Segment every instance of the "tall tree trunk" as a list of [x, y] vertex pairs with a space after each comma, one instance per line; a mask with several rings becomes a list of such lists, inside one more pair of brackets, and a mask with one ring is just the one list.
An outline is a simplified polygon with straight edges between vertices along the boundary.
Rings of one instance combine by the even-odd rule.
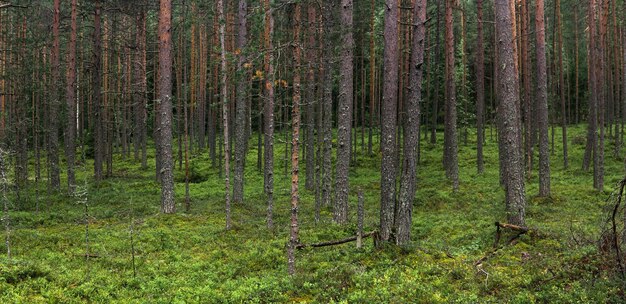
[[410, 84], [409, 97], [406, 105], [407, 113], [404, 123], [404, 143], [403, 164], [400, 179], [400, 184], [398, 208], [394, 223], [396, 234], [396, 242], [399, 246], [409, 243], [412, 220], [412, 207], [415, 195], [417, 175], [417, 145], [419, 140], [420, 108], [422, 83], [424, 56], [424, 43], [425, 37], [427, 0], [417, 0], [413, 9], [413, 37], [411, 47]]
[[102, 54], [102, 49], [101, 10], [102, 8], [100, 0], [96, 0], [95, 4], [94, 15], [93, 46], [93, 57], [92, 84], [92, 94], [94, 113], [94, 120], [93, 124], [94, 134], [94, 174], [96, 182], [101, 181], [103, 176], [103, 162], [104, 150], [103, 152], [104, 142], [103, 117], [101, 88], [102, 82], [101, 64]]
[[480, 175], [484, 172], [484, 157], [483, 153], [484, 135], [484, 117], [485, 103], [484, 105], [485, 97], [485, 71], [484, 62], [483, 29], [483, 19], [482, 0], [476, 0], [477, 12], [477, 28], [476, 61], [476, 97], [477, 101], [476, 105], [477, 117], [477, 170]]
[[66, 132], [66, 157], [67, 167], [68, 191], [70, 194], [74, 192], [75, 184], [75, 175], [74, 171], [75, 151], [76, 123], [76, 70], [76, 51], [77, 29], [77, 0], [72, 0], [71, 5], [71, 31], [67, 56], [67, 68], [66, 99], [68, 108]]
[[559, 91], [561, 106], [561, 115], [563, 155], [563, 159], [564, 169], [568, 169], [568, 159], [567, 136], [567, 114], [565, 98], [566, 96], [564, 76], [563, 59], [563, 48], [562, 25], [562, 20], [560, 8], [560, 0], [555, 0], [556, 10], [556, 25], [558, 29], [558, 38], [557, 49], [554, 51], [557, 52], [559, 67], [558, 66], [559, 73]]
[[531, 179], [533, 164], [533, 142], [534, 142], [532, 130], [533, 126], [532, 117], [533, 119], [532, 106], [531, 89], [532, 83], [530, 53], [530, 45], [529, 41], [530, 29], [530, 24], [529, 1], [525, 0], [521, 0], [521, 5], [520, 15], [521, 23], [520, 35], [521, 45], [521, 54], [523, 91], [523, 103], [524, 109], [523, 113], [524, 127], [524, 144], [527, 179]]
[[539, 135], [539, 196], [546, 197], [550, 196], [550, 160], [549, 149], [548, 126], [548, 111], [547, 86], [546, 45], [544, 7], [544, 0], [536, 0], [536, 10], [535, 21], [537, 73], [536, 79], [537, 83], [536, 91], [537, 105], [537, 120]]
[[457, 191], [459, 186], [458, 169], [457, 117], [456, 100], [456, 90], [454, 78], [455, 67], [454, 37], [453, 8], [456, 0], [446, 0], [446, 11], [445, 18], [446, 24], [445, 28], [446, 32], [445, 47], [446, 61], [445, 78], [446, 91], [445, 112], [444, 141], [444, 165], [447, 178], [452, 181], [454, 191]]
[[374, 125], [375, 99], [376, 101], [375, 93], [376, 83], [375, 79], [376, 73], [376, 66], [375, 31], [375, 14], [376, 16], [375, 0], [371, 0], [370, 34], [369, 36], [370, 42], [369, 50], [370, 62], [369, 61], [370, 69], [370, 88], [369, 99], [370, 97], [369, 110], [369, 121], [368, 144], [368, 155], [372, 156], [373, 152], [373, 131]]
[[272, 14], [273, 12], [270, 6], [270, 0], [264, 0], [263, 3], [265, 18], [265, 27], [264, 31], [265, 41], [264, 69], [266, 74], [265, 81], [265, 85], [266, 99], [264, 111], [264, 126], [265, 130], [264, 139], [265, 160], [264, 177], [264, 187], [267, 198], [267, 224], [268, 228], [273, 228], [273, 196], [274, 188], [273, 184], [274, 168], [274, 152], [273, 148], [274, 142], [274, 103], [275, 99], [274, 92], [273, 41], [272, 41], [274, 21]]
[[[586, 147], [583, 162], [583, 170], [588, 171], [593, 156], [595, 169], [596, 164], [595, 160], [596, 156], [595, 149], [596, 151], [597, 133], [597, 96], [596, 67], [597, 63], [596, 52], [596, 47], [597, 39], [596, 39], [595, 0], [589, 0], [588, 17], [589, 36], [588, 51], [588, 86], [590, 91], [588, 104], [589, 108], [588, 113], [587, 136]], [[595, 184], [595, 177], [594, 179], [594, 186]]]
[[247, 81], [245, 64], [247, 59], [245, 54], [245, 50], [247, 43], [247, 0], [239, 0], [237, 19], [237, 39], [236, 43], [237, 63], [237, 75], [236, 102], [235, 107], [236, 111], [235, 124], [235, 163], [233, 185], [233, 203], [243, 203], [244, 193], [244, 170], [246, 153], [246, 149], [248, 137], [246, 135], [246, 123], [247, 101], [246, 97]]
[[59, 86], [60, 86], [60, 40], [59, 36], [60, 16], [60, 0], [54, 0], [53, 15], [53, 26], [52, 30], [53, 38], [53, 42], [51, 56], [52, 75], [51, 99], [49, 106], [49, 123], [48, 128], [49, 136], [48, 149], [48, 154], [50, 165], [50, 181], [51, 185], [54, 189], [58, 190], [60, 186], [60, 179], [58, 141], [59, 116], [60, 94]]
[[164, 213], [175, 213], [175, 200], [173, 170], [172, 139], [172, 55], [171, 22], [172, 4], [171, 0], [160, 0], [159, 21], [158, 27], [159, 41], [159, 69], [157, 103], [159, 103], [159, 110], [160, 122], [159, 126], [160, 130], [161, 159], [162, 163], [160, 172], [161, 176], [161, 211]]
[[299, 203], [299, 143], [300, 121], [300, 102], [301, 98], [300, 85], [300, 67], [301, 57], [300, 34], [301, 13], [300, 4], [296, 2], [294, 12], [294, 33], [293, 46], [294, 50], [293, 91], [292, 114], [292, 124], [293, 132], [292, 136], [291, 175], [291, 214], [290, 235], [288, 253], [288, 266], [290, 275], [295, 275], [295, 248], [299, 241], [298, 207]]
[[315, 103], [316, 99], [315, 90], [316, 88], [315, 77], [317, 57], [316, 44], [316, 31], [317, 19], [315, 5], [307, 5], [308, 21], [308, 27], [307, 31], [308, 39], [309, 56], [307, 70], [307, 79], [306, 83], [307, 87], [306, 120], [306, 173], [305, 188], [312, 191], [315, 187]]
[[229, 230], [231, 226], [231, 213], [230, 190], [230, 159], [229, 122], [228, 100], [227, 75], [227, 65], [225, 39], [225, 30], [226, 22], [224, 14], [224, 5], [223, 0], [218, 0], [217, 5], [219, 25], [220, 47], [221, 53], [220, 57], [221, 67], [221, 73], [220, 84], [221, 92], [220, 94], [222, 106], [223, 136], [224, 154], [225, 186], [225, 197], [226, 219], [226, 229]]
[[498, 68], [498, 97], [500, 101], [498, 110], [500, 153], [503, 159], [501, 171], [503, 169], [507, 218], [508, 222], [516, 225], [525, 226], [525, 190], [523, 172], [523, 159], [521, 153], [521, 128], [519, 106], [520, 105], [518, 76], [515, 70], [515, 61], [513, 52], [515, 40], [513, 34], [511, 11], [509, 5], [509, 0], [495, 0], [495, 6], [497, 29], [499, 62], [497, 62]]
[[328, 206], [331, 204], [332, 182], [332, 140], [333, 136], [332, 132], [333, 116], [333, 102], [332, 98], [333, 82], [334, 77], [333, 72], [333, 64], [335, 55], [334, 50], [334, 44], [335, 42], [333, 38], [334, 20], [333, 13], [334, 1], [325, 1], [324, 7], [325, 11], [323, 16], [324, 20], [325, 41], [324, 80], [323, 113], [323, 123], [322, 127], [323, 131], [322, 180], [321, 198], [323, 206]]
[[[436, 138], [436, 133], [437, 125], [439, 114], [439, 107], [440, 86], [437, 80], [435, 80], [435, 91], [434, 98], [432, 98], [433, 104], [432, 119], [431, 126], [430, 143], [435, 144], [437, 139]], [[436, 23], [435, 42], [436, 40], [435, 53], [434, 64], [435, 66], [439, 64], [441, 46], [440, 41], [440, 20], [441, 12], [440, 5], [442, 1], [448, 1], [446, 0], [436, 0]], [[435, 67], [435, 71], [437, 71], [437, 67]], [[436, 75], [434, 79], [437, 79]]]
[[384, 61], [383, 90], [381, 134], [382, 137], [381, 142], [382, 156], [381, 165], [381, 199], [380, 222], [380, 236], [382, 241], [389, 241], [391, 237], [395, 211], [396, 197], [396, 160], [397, 154], [396, 147], [396, 127], [397, 111], [398, 89], [398, 58], [399, 54], [398, 45], [398, 7], [395, 0], [385, 0], [384, 35]]
[[341, 61], [339, 106], [338, 125], [338, 136], [336, 175], [336, 199], [334, 204], [333, 215], [334, 221], [340, 224], [346, 224], [348, 220], [349, 177], [353, 107], [353, 54], [354, 42], [352, 30], [353, 25], [353, 7], [352, 0], [341, 0], [341, 38], [342, 44], [340, 57]]

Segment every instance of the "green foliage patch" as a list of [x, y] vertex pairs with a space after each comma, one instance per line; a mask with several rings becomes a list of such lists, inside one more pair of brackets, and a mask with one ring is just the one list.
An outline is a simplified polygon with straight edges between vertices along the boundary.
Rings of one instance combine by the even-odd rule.
[[[225, 231], [224, 182], [204, 151], [191, 153], [190, 183], [191, 212], [183, 213], [185, 166], [176, 168], [178, 215], [159, 215], [160, 189], [154, 178], [153, 157], [147, 170], [131, 159], [122, 160], [116, 154], [114, 176], [96, 185], [91, 178], [91, 163], [87, 161], [87, 169], [79, 170], [78, 181], [87, 178], [89, 217], [84, 217], [84, 207], [77, 199], [60, 193], [46, 197], [45, 185], [30, 185], [23, 191], [20, 202], [11, 196], [11, 259], [0, 258], [0, 303], [78, 303], [82, 302], [125, 303], [270, 303], [274, 302], [411, 303], [547, 303], [601, 303], [623, 301], [623, 284], [606, 256], [599, 254], [595, 241], [605, 218], [607, 197], [613, 185], [622, 178], [623, 164], [619, 159], [607, 158], [606, 192], [596, 192], [592, 186], [592, 173], [580, 170], [584, 145], [579, 142], [585, 131], [584, 126], [571, 127], [570, 168], [563, 170], [559, 139], [552, 157], [552, 198], [537, 198], [537, 172], [535, 167], [527, 183], [527, 216], [532, 232], [520, 238], [516, 244], [503, 247], [479, 266], [473, 264], [492, 249], [495, 230], [493, 222], [504, 220], [504, 196], [498, 181], [497, 144], [488, 129], [485, 150], [485, 174], [476, 174], [474, 141], [459, 148], [460, 190], [454, 193], [441, 168], [441, 147], [423, 141], [417, 193], [415, 198], [411, 244], [404, 248], [388, 245], [376, 250], [369, 238], [364, 241], [364, 248], [356, 249], [353, 242], [337, 246], [300, 250], [297, 254], [297, 275], [287, 276], [285, 247], [288, 239], [290, 180], [284, 173], [284, 145], [276, 145], [274, 229], [266, 229], [266, 208], [262, 173], [256, 169], [256, 150], [249, 151], [245, 176], [245, 203], [233, 206], [233, 229]], [[332, 207], [323, 206], [319, 223], [314, 221], [315, 195], [301, 187], [300, 238], [305, 244], [342, 238], [356, 234], [356, 189], [363, 189], [365, 196], [365, 230], [377, 229], [379, 210], [380, 154], [368, 155], [359, 148], [350, 175], [351, 188], [350, 225], [339, 226], [332, 223]], [[85, 220], [89, 222], [89, 257], [86, 253]], [[256, 147], [254, 135], [249, 147]], [[3, 241], [0, 251], [6, 251]]]

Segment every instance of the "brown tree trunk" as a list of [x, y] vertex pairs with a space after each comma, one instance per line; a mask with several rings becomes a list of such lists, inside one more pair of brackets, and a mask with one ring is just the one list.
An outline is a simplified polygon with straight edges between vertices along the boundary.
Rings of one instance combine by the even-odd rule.
[[455, 4], [455, 0], [446, 0], [445, 27], [446, 33], [445, 44], [446, 64], [445, 75], [446, 79], [445, 81], [446, 89], [444, 137], [444, 165], [447, 178], [452, 181], [454, 191], [457, 191], [459, 186], [458, 169], [458, 154], [457, 131], [456, 86], [455, 88], [454, 74], [455, 70], [454, 33], [453, 8]]
[[368, 144], [368, 155], [372, 156], [373, 152], [373, 130], [375, 125], [374, 121], [375, 103], [375, 93], [376, 83], [375, 79], [376, 71], [376, 66], [375, 31], [375, 12], [376, 14], [375, 0], [371, 0], [370, 34], [369, 38], [370, 40], [369, 52], [370, 60], [369, 64], [370, 66], [370, 80], [369, 96], [370, 100], [369, 107], [369, 121]]
[[537, 120], [539, 135], [539, 196], [546, 197], [550, 196], [550, 160], [549, 149], [548, 126], [548, 111], [547, 88], [546, 44], [544, 8], [544, 0], [536, 0], [535, 30], [536, 36], [536, 48], [537, 72], [536, 76], [537, 82], [536, 92], [537, 104]]
[[234, 133], [235, 139], [235, 163], [233, 183], [233, 203], [243, 203], [244, 193], [244, 171], [247, 142], [248, 138], [246, 134], [246, 123], [247, 101], [246, 96], [247, 84], [246, 69], [244, 66], [247, 60], [245, 53], [247, 44], [247, 0], [239, 0], [237, 16], [237, 39], [236, 43], [237, 65], [237, 70], [236, 101], [235, 108], [236, 112]]
[[66, 136], [65, 142], [66, 146], [67, 177], [68, 179], [68, 191], [70, 194], [74, 192], [75, 184], [75, 175], [74, 171], [75, 151], [76, 123], [76, 100], [75, 96], [76, 84], [76, 50], [77, 28], [77, 0], [72, 0], [71, 5], [71, 31], [67, 54], [67, 69], [66, 98], [68, 109], [67, 117]]
[[521, 130], [519, 106], [520, 102], [519, 93], [519, 83], [517, 74], [515, 70], [515, 60], [513, 52], [515, 40], [513, 34], [511, 11], [507, 0], [495, 0], [495, 6], [497, 29], [499, 62], [497, 62], [498, 68], [498, 97], [500, 101], [498, 111], [500, 151], [499, 152], [502, 157], [502, 168], [504, 175], [504, 183], [506, 203], [507, 221], [515, 225], [525, 226], [525, 190], [523, 172], [523, 159], [521, 153]]
[[159, 103], [159, 109], [160, 123], [158, 127], [160, 128], [161, 161], [162, 163], [160, 172], [161, 176], [161, 211], [164, 213], [175, 213], [175, 200], [173, 170], [172, 139], [172, 51], [171, 26], [172, 0], [160, 0], [159, 21], [158, 25], [159, 47], [159, 72], [157, 98], [156, 102]]
[[427, 0], [417, 0], [413, 9], [413, 37], [411, 47], [410, 82], [409, 98], [406, 105], [407, 111], [404, 123], [404, 149], [402, 169], [400, 179], [400, 186], [398, 198], [398, 206], [394, 222], [396, 234], [396, 242], [399, 246], [409, 243], [412, 220], [412, 208], [416, 190], [417, 172], [417, 145], [419, 140], [420, 108], [422, 83], [424, 56], [424, 43], [425, 37]]
[[274, 188], [273, 184], [274, 168], [274, 103], [275, 99], [274, 92], [273, 40], [272, 42], [274, 20], [272, 15], [273, 11], [270, 7], [270, 0], [264, 0], [263, 5], [265, 17], [264, 39], [265, 45], [264, 66], [265, 74], [265, 85], [266, 99], [264, 111], [264, 126], [265, 130], [264, 139], [265, 160], [264, 177], [264, 186], [267, 197], [267, 224], [268, 228], [273, 228], [273, 196]]
[[589, 102], [588, 120], [587, 129], [587, 136], [586, 147], [583, 162], [583, 170], [588, 171], [593, 157], [594, 161], [594, 169], [595, 167], [596, 150], [597, 134], [597, 93], [596, 70], [595, 66], [597, 65], [596, 50], [597, 37], [596, 30], [596, 25], [595, 0], [589, 0], [588, 17], [589, 36], [588, 51], [588, 71]]
[[292, 136], [291, 175], [291, 214], [290, 235], [288, 253], [288, 266], [290, 275], [295, 275], [295, 249], [299, 242], [298, 206], [299, 202], [299, 145], [300, 119], [300, 101], [301, 97], [300, 86], [300, 64], [301, 58], [300, 35], [301, 11], [300, 4], [296, 2], [294, 12], [294, 33], [293, 46], [294, 50], [293, 91], [292, 116], [292, 124], [293, 132]]
[[384, 29], [384, 61], [383, 90], [381, 134], [381, 147], [382, 151], [381, 172], [381, 199], [380, 222], [380, 236], [382, 241], [389, 241], [391, 237], [395, 211], [396, 197], [396, 160], [397, 154], [396, 147], [396, 127], [397, 111], [398, 89], [398, 58], [399, 54], [398, 45], [398, 7], [395, 0], [385, 0], [385, 6]]
[[338, 121], [336, 179], [336, 198], [333, 210], [333, 218], [336, 223], [342, 224], [346, 224], [348, 220], [349, 174], [351, 147], [352, 122], [353, 110], [353, 55], [354, 41], [352, 32], [353, 22], [353, 7], [352, 0], [342, 0], [340, 9], [341, 13], [341, 54], [340, 83], [339, 108]]

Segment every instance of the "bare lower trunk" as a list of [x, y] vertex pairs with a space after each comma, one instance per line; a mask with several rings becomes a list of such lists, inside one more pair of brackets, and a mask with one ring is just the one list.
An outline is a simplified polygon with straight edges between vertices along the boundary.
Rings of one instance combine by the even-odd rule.
[[235, 108], [236, 113], [234, 134], [235, 138], [235, 165], [233, 179], [233, 203], [243, 203], [244, 193], [244, 170], [246, 153], [246, 149], [248, 137], [246, 134], [246, 114], [247, 110], [246, 87], [246, 72], [244, 66], [246, 62], [245, 50], [247, 42], [247, 31], [246, 27], [247, 21], [247, 0], [239, 0], [237, 20], [237, 38], [236, 47], [238, 52], [237, 71], [238, 76]]
[[381, 139], [382, 158], [381, 165], [381, 198], [380, 221], [380, 236], [382, 241], [389, 241], [391, 237], [395, 211], [396, 195], [396, 159], [397, 155], [396, 146], [396, 129], [398, 90], [398, 58], [399, 54], [398, 45], [398, 7], [395, 0], [385, 0], [385, 6], [384, 29], [384, 57], [383, 94], [382, 108]]
[[171, 0], [160, 0], [159, 23], [158, 29], [159, 37], [159, 73], [158, 82], [157, 103], [160, 103], [158, 115], [160, 116], [160, 138], [159, 143], [161, 147], [161, 168], [160, 172], [161, 188], [161, 211], [164, 213], [175, 213], [175, 200], [173, 170], [172, 139], [172, 54], [171, 27], [171, 22], [172, 4]]
[[349, 183], [348, 179], [350, 163], [352, 126], [353, 106], [353, 53], [354, 41], [352, 32], [353, 14], [352, 0], [342, 0], [340, 9], [341, 11], [341, 30], [342, 36], [341, 62], [339, 108], [338, 121], [336, 179], [336, 199], [334, 204], [333, 217], [334, 221], [340, 224], [345, 224], [348, 220], [348, 211]]
[[550, 162], [548, 132], [548, 112], [547, 89], [546, 45], [545, 33], [544, 4], [544, 0], [536, 0], [536, 18], [535, 22], [536, 34], [537, 85], [536, 89], [538, 125], [539, 137], [539, 195], [545, 197], [550, 196]]
[[520, 101], [518, 88], [519, 84], [518, 78], [515, 68], [514, 49], [512, 44], [514, 43], [511, 11], [507, 0], [496, 0], [495, 2], [498, 44], [498, 75], [498, 97], [500, 101], [498, 111], [500, 152], [503, 161], [501, 170], [503, 170], [507, 218], [509, 223], [525, 227], [525, 190], [523, 172], [523, 159], [521, 153], [521, 130], [519, 106]]
[[412, 222], [412, 208], [416, 190], [417, 172], [417, 145], [419, 140], [420, 108], [422, 83], [424, 56], [425, 22], [426, 22], [426, 0], [418, 0], [413, 10], [414, 35], [411, 47], [410, 82], [411, 85], [407, 102], [407, 114], [404, 123], [405, 136], [404, 137], [404, 155], [403, 164], [400, 179], [400, 185], [398, 207], [394, 223], [396, 234], [396, 243], [403, 246], [409, 242]]
[[294, 66], [292, 116], [292, 125], [293, 131], [292, 136], [291, 175], [291, 214], [290, 235], [288, 253], [288, 266], [290, 275], [295, 275], [295, 249], [299, 242], [298, 206], [299, 204], [299, 149], [300, 115], [300, 103], [301, 99], [300, 84], [300, 62], [301, 58], [300, 37], [300, 23], [301, 19], [300, 4], [296, 2], [295, 6], [294, 19], [295, 26], [294, 33]]

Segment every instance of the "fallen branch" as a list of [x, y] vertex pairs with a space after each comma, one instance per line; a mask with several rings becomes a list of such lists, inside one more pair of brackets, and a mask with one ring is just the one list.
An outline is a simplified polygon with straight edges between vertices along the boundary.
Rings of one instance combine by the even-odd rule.
[[[300, 243], [296, 245], [296, 249], [301, 249], [309, 247], [323, 247], [337, 245], [355, 241], [357, 240], [358, 236], [354, 236], [343, 239], [330, 241], [310, 244], [304, 244]], [[372, 231], [364, 234], [360, 237], [363, 238], [372, 237], [375, 239], [377, 238], [378, 232], [376, 231]]]
[[473, 265], [478, 266], [486, 260], [496, 254], [501, 247], [499, 247], [499, 243], [501, 235], [501, 229], [507, 229], [519, 232], [510, 238], [505, 246], [511, 245], [515, 243], [520, 236], [528, 232], [529, 228], [521, 226], [505, 223], [495, 222], [496, 230], [495, 240], [494, 242], [493, 249], [484, 256], [478, 260]]

